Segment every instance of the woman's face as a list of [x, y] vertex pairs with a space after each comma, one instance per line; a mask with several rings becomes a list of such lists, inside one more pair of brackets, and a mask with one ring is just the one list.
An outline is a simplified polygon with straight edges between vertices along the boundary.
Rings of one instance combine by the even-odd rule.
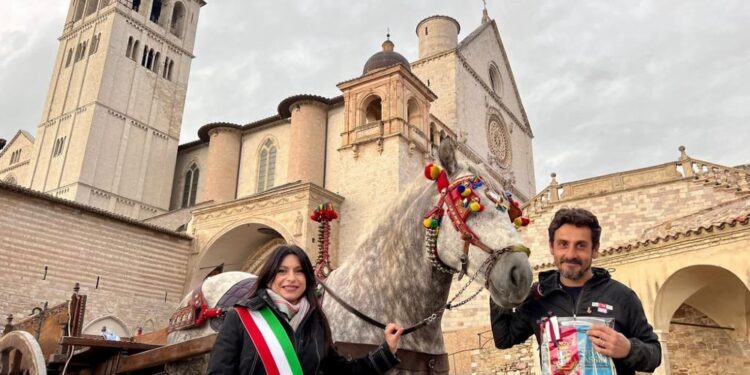
[[291, 254], [284, 257], [280, 266], [271, 284], [271, 290], [278, 294], [291, 303], [296, 303], [304, 294], [306, 287], [306, 281], [302, 266], [297, 256]]

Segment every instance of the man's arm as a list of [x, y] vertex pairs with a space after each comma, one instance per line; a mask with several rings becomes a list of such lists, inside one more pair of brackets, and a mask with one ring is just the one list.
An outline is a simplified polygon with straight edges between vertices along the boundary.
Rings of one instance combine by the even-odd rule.
[[641, 372], [653, 372], [661, 363], [661, 345], [652, 327], [647, 320], [641, 303], [635, 292], [631, 292], [631, 300], [629, 304], [628, 315], [628, 322], [630, 333], [629, 340], [631, 344], [630, 353], [623, 359], [623, 363], [628, 367]]
[[502, 349], [509, 348], [513, 346], [525, 342], [534, 333], [533, 328], [527, 322], [522, 315], [522, 309], [519, 308], [520, 311], [514, 312], [510, 309], [504, 309], [497, 305], [490, 298], [490, 307], [492, 331], [495, 344], [496, 347]]

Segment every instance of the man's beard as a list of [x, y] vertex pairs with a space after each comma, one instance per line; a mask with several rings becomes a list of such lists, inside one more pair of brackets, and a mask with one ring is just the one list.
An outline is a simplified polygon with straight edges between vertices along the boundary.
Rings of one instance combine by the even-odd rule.
[[[579, 259], [573, 259], [561, 258], [558, 265], [558, 269], [562, 277], [567, 279], [576, 281], [581, 279], [591, 267], [591, 263], [586, 266], [583, 266], [583, 262]], [[576, 264], [582, 267], [578, 271], [568, 270], [564, 267], [565, 263], [569, 263]]]

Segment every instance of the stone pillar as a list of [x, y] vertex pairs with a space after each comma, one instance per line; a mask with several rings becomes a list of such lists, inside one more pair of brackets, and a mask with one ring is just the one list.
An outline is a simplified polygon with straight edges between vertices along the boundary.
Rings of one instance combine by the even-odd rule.
[[681, 154], [679, 160], [682, 166], [684, 177], [693, 177], [694, 175], [692, 167], [692, 161], [686, 153], [685, 149], [686, 150], [685, 146], [679, 146], [678, 150], [679, 150]]
[[669, 332], [664, 332], [661, 330], [654, 329], [654, 333], [658, 336], [661, 346], [662, 360], [661, 365], [655, 370], [653, 374], [658, 375], [671, 375], [671, 365], [668, 351], [667, 346], [668, 336]]
[[327, 110], [327, 105], [317, 101], [309, 100], [301, 100], [291, 104], [289, 109], [291, 113], [290, 144], [288, 171], [287, 181], [291, 182], [298, 181], [313, 183], [322, 187], [324, 183], [325, 161]]
[[235, 127], [215, 127], [209, 131], [209, 142], [206, 171], [202, 195], [204, 201], [212, 201], [215, 203], [220, 203], [230, 201], [236, 199], [236, 193], [239, 162], [241, 143], [241, 131]]

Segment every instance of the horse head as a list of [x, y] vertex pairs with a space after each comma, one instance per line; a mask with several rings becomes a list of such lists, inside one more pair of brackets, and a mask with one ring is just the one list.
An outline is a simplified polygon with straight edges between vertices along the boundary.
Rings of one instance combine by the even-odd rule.
[[[532, 281], [532, 273], [528, 259], [528, 248], [522, 245], [520, 235], [513, 221], [521, 210], [506, 191], [508, 181], [499, 181], [482, 165], [470, 165], [459, 162], [456, 157], [456, 148], [450, 140], [446, 140], [439, 148], [439, 159], [444, 171], [433, 169], [430, 177], [436, 180], [435, 198], [438, 202], [433, 209], [425, 215], [425, 226], [428, 231], [426, 238], [428, 251], [432, 251], [433, 262], [437, 268], [447, 272], [463, 272], [483, 284], [489, 290], [492, 300], [500, 306], [507, 308], [519, 305], [527, 295]], [[430, 242], [430, 232], [432, 236], [432, 249]], [[425, 173], [430, 174], [429, 168]]]

